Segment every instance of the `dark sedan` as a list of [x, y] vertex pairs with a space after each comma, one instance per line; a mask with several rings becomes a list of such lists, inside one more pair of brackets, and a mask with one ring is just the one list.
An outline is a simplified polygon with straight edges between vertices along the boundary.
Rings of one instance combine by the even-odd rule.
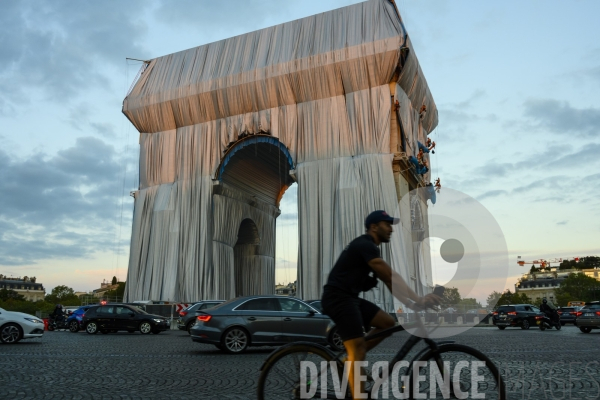
[[196, 324], [192, 328], [190, 332], [193, 341], [203, 343], [211, 344], [228, 353], [240, 353], [246, 350], [248, 346], [262, 346], [279, 345], [296, 341], [307, 341], [330, 345], [337, 350], [343, 346], [334, 324], [330, 318], [299, 299], [279, 296], [244, 296], [229, 301], [210, 309], [202, 311], [198, 315]]
[[147, 334], [152, 333], [156, 334], [169, 329], [170, 323], [168, 319], [158, 315], [149, 314], [138, 307], [124, 304], [106, 304], [93, 306], [85, 312], [82, 323], [85, 329], [88, 334], [105, 333], [121, 331], [127, 331], [132, 333], [138, 330], [143, 334]]
[[513, 305], [503, 305], [498, 307], [496, 311], [493, 312], [493, 322], [500, 330], [504, 330], [507, 327], [519, 327], [522, 329], [526, 330], [533, 326], [539, 325], [544, 315], [539, 308], [530, 304], [515, 304]]
[[594, 329], [600, 329], [600, 301], [595, 301], [591, 302], [586, 302], [585, 306], [575, 313], [577, 317], [575, 321], [575, 325], [584, 333], [590, 333]]
[[579, 311], [580, 307], [560, 307], [557, 312], [560, 316], [560, 321], [561, 325], [564, 325], [568, 323], [575, 323], [576, 315], [577, 311]]
[[185, 330], [189, 333], [192, 327], [195, 323], [200, 311], [208, 309], [220, 304], [224, 302], [223, 300], [207, 300], [205, 301], [201, 301], [194, 304], [179, 312], [179, 317], [177, 320], [177, 325], [179, 330]]

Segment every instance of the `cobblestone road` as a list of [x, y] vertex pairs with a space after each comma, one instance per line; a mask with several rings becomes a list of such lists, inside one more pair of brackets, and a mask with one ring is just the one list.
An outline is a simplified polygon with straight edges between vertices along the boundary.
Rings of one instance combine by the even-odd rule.
[[[85, 333], [47, 332], [41, 340], [22, 341], [15, 345], [0, 345], [0, 399], [255, 399], [260, 364], [274, 348], [251, 348], [245, 354], [232, 356], [224, 354], [212, 346], [193, 343], [185, 332], [171, 331], [156, 335], [148, 335], [121, 333], [105, 335], [89, 335]], [[507, 384], [510, 399], [600, 399], [600, 331], [584, 334], [574, 327], [568, 326], [559, 331], [554, 330], [542, 332], [537, 329], [525, 331], [517, 329], [476, 328], [452, 338], [458, 342], [477, 348], [495, 361], [500, 367]], [[405, 339], [405, 334], [397, 334], [384, 342], [371, 353], [370, 360], [390, 359]]]

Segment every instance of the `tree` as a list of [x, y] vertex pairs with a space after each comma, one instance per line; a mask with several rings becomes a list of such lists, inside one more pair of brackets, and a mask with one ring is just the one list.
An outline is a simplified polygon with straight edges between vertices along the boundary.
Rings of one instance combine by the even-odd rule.
[[45, 301], [50, 303], [57, 304], [59, 303], [65, 305], [80, 305], [80, 300], [75, 294], [73, 289], [64, 285], [59, 285], [52, 289], [51, 293], [45, 297]]
[[570, 301], [576, 300], [588, 302], [596, 299], [593, 297], [596, 295], [600, 284], [597, 280], [582, 273], [572, 273], [562, 282], [559, 288], [555, 290], [555, 296], [558, 304], [565, 305]]
[[9, 299], [19, 301], [25, 301], [25, 298], [17, 292], [13, 290], [9, 289], [4, 289], [0, 290], [0, 300], [3, 301], [8, 301]]
[[461, 296], [457, 288], [445, 288], [445, 290], [442, 297], [441, 306], [444, 307], [448, 307], [452, 305], [457, 305], [459, 304], [461, 300]]
[[[496, 303], [496, 306], [507, 304], [531, 304], [532, 300], [528, 296], [523, 293], [513, 293], [508, 289], [501, 294]], [[490, 298], [488, 297], [488, 303]], [[496, 293], [498, 292], [493, 292]]]
[[495, 291], [493, 291], [487, 298], [487, 308], [489, 309], [493, 309], [499, 301], [502, 295], [502, 293]]
[[116, 276], [113, 276], [111, 283], [111, 285], [116, 285], [118, 281]]
[[126, 282], [119, 282], [117, 288], [113, 290], [110, 290], [104, 293], [103, 297], [110, 300], [115, 299], [120, 302], [123, 298], [125, 289]]

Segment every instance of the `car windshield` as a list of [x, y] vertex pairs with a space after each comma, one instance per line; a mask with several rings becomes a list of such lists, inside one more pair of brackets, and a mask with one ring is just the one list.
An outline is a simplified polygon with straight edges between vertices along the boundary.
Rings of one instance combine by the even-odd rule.
[[133, 311], [140, 314], [149, 314], [146, 311], [141, 308], [137, 306], [130, 306], [129, 308]]

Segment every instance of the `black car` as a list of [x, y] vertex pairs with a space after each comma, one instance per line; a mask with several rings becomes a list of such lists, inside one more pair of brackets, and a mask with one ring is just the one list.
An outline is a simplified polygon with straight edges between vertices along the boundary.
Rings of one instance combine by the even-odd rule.
[[600, 301], [593, 301], [591, 302], [586, 302], [585, 306], [576, 312], [576, 316], [575, 325], [584, 333], [590, 333], [592, 329], [600, 329]]
[[334, 323], [330, 318], [304, 302], [296, 298], [270, 295], [263, 296], [245, 296], [230, 300], [210, 309], [204, 310], [199, 313], [196, 324], [190, 330], [192, 341], [214, 345], [219, 349], [229, 353], [240, 353], [246, 350], [248, 346], [273, 346], [298, 341], [307, 341], [330, 345], [337, 350], [343, 349], [343, 344]]
[[542, 313], [539, 308], [530, 304], [516, 304], [512, 305], [503, 305], [498, 307], [493, 313], [493, 324], [497, 326], [500, 330], [504, 330], [507, 327], [520, 327], [525, 330], [540, 323], [545, 314]]
[[85, 329], [88, 334], [105, 333], [121, 331], [127, 331], [132, 333], [138, 330], [143, 334], [149, 334], [150, 332], [157, 334], [170, 328], [170, 321], [164, 317], [147, 313], [138, 307], [119, 303], [113, 304], [97, 305], [89, 308], [85, 313], [83, 317], [82, 323]]
[[185, 309], [179, 312], [179, 317], [177, 321], [177, 325], [179, 330], [185, 330], [189, 333], [191, 328], [195, 324], [197, 316], [199, 315], [199, 311], [205, 310], [211, 308], [224, 302], [224, 300], [207, 300], [194, 303]]
[[568, 323], [575, 323], [577, 310], [578, 312], [580, 308], [581, 307], [560, 307], [557, 311], [560, 316], [560, 322], [563, 326]]

